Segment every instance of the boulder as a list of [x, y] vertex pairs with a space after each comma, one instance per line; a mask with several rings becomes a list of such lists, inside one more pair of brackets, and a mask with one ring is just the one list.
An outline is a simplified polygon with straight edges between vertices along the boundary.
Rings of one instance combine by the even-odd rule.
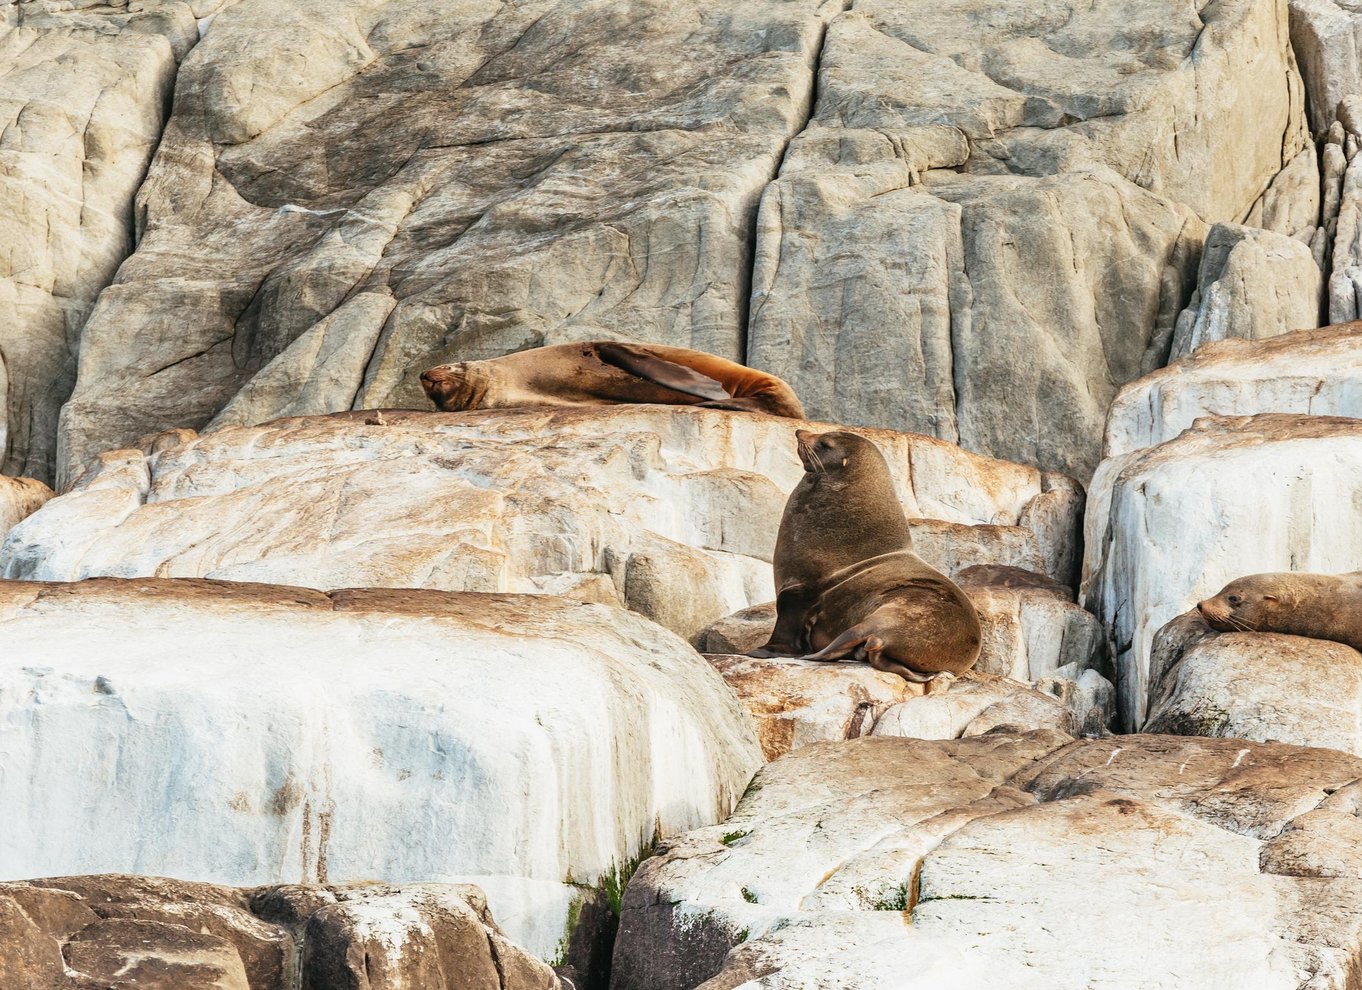
[[197, 38], [191, 3], [168, 0], [137, 4], [28, 0], [0, 5], [0, 130], [0, 241], [5, 247], [0, 257], [0, 472], [53, 480], [58, 412], [73, 388], [81, 329], [98, 296], [133, 247], [133, 199], [158, 142], [178, 65]]
[[[607, 409], [490, 411], [454, 414], [386, 412], [381, 419], [366, 413], [291, 419], [253, 428], [223, 428], [199, 437], [187, 430], [151, 438], [142, 449], [106, 453], [63, 495], [13, 531], [0, 551], [0, 566], [7, 577], [68, 581], [96, 575], [194, 577], [286, 583], [324, 589], [353, 585], [547, 593], [630, 607], [687, 637], [737, 609], [774, 598], [770, 562], [785, 501], [803, 472], [792, 441], [797, 422], [764, 416], [662, 406], [621, 406]], [[1081, 489], [1065, 477], [985, 458], [928, 437], [866, 430], [886, 455], [925, 558], [944, 565], [988, 559], [1025, 566], [1069, 582], [1076, 562]]]
[[486, 358], [542, 344], [610, 337], [682, 344], [741, 360], [755, 207], [789, 140], [806, 119], [823, 25], [834, 10], [822, 0], [588, 2], [541, 0], [512, 4], [355, 2], [338, 22], [330, 0], [241, 0], [220, 14], [179, 75], [172, 114], [139, 198], [142, 240], [92, 315], [81, 347], [79, 382], [60, 424], [67, 478], [92, 456], [154, 431], [375, 406], [425, 406], [419, 372], [455, 358]]
[[1362, 539], [1362, 518], [1354, 509], [1362, 500], [1362, 419], [1266, 413], [1254, 416], [1201, 418], [1174, 440], [1104, 460], [1092, 483], [1085, 526], [1084, 602], [1107, 628], [1117, 678], [1119, 715], [1123, 726], [1136, 727], [1145, 721], [1151, 647], [1158, 628], [1242, 575], [1279, 571], [1338, 573], [1356, 570]]
[[47, 502], [54, 494], [49, 487], [36, 479], [28, 478], [16, 478], [0, 475], [0, 539], [12, 528]]
[[0, 764], [0, 802], [10, 818], [0, 853], [0, 878], [132, 869], [232, 884], [349, 882], [357, 880], [475, 882], [484, 888], [506, 932], [538, 956], [553, 957], [580, 917], [575, 905], [595, 887], [619, 884], [656, 838], [723, 819], [762, 759], [749, 718], [719, 675], [680, 639], [631, 612], [556, 598], [368, 589], [335, 592], [211, 581], [98, 579], [71, 585], [0, 581]]
[[[1119, 385], [1163, 363], [1176, 317], [1191, 291], [1206, 225], [1266, 213], [1265, 193], [1283, 170], [1298, 171], [1308, 143], [1300, 82], [1289, 45], [1285, 3], [1214, 2], [1197, 7], [1105, 2], [1039, 12], [1026, 6], [1001, 11], [987, 0], [958, 0], [927, 9], [905, 0], [868, 0], [836, 18], [827, 30], [811, 124], [793, 141], [777, 178], [763, 195], [757, 233], [748, 359], [792, 382], [812, 416], [926, 432], [998, 456], [1089, 477], [1098, 460], [1103, 416]], [[1274, 225], [1304, 224], [1309, 213], [1309, 183], [1296, 182], [1273, 199]]]
[[[1155, 635], [1154, 656], [1165, 654], [1156, 676], [1151, 662], [1150, 703], [1143, 731], [1202, 736], [1216, 736], [1326, 747], [1362, 756], [1362, 725], [1357, 714], [1362, 710], [1362, 654], [1344, 644], [1295, 636], [1266, 633], [1215, 633], [1195, 611], [1173, 620], [1169, 634], [1177, 644], [1166, 643], [1164, 629]], [[1200, 624], [1203, 634], [1188, 642], [1187, 627]]]
[[[1079, 742], [1052, 730], [1022, 734], [1003, 730], [955, 741], [874, 738], [806, 746], [763, 768], [729, 821], [672, 840], [637, 872], [625, 895], [612, 984], [618, 990], [836, 987], [953, 990], [992, 985], [1029, 990], [1058, 987], [1239, 986], [1344, 990], [1361, 959], [1362, 917], [1352, 908], [1362, 887], [1362, 856], [1353, 842], [1362, 760], [1337, 751], [1241, 741], [1142, 735]], [[1158, 910], [1149, 910], [1150, 890], [1160, 891]]]
[[94, 986], [136, 987], [140, 990], [336, 990], [350, 986], [367, 990], [556, 990], [561, 985], [549, 967], [506, 940], [493, 919], [482, 891], [471, 885], [437, 884], [384, 885], [378, 884], [299, 885], [241, 889], [161, 878], [111, 874], [0, 883], [0, 958], [5, 976], [17, 986], [55, 990], [82, 990]]
[[1318, 326], [1324, 289], [1322, 276], [1307, 244], [1282, 234], [1233, 224], [1216, 224], [1209, 230], [1201, 258], [1197, 291], [1175, 325], [1170, 357], [1181, 358], [1209, 342], [1233, 338], [1256, 340]]
[[1124, 387], [1110, 408], [1106, 427], [1105, 456], [1114, 457], [1171, 440], [1204, 415], [1237, 416], [1274, 412], [1362, 418], [1362, 323], [1348, 323], [1311, 330], [1301, 330], [1261, 341], [1229, 340], [1204, 345], [1195, 352]]

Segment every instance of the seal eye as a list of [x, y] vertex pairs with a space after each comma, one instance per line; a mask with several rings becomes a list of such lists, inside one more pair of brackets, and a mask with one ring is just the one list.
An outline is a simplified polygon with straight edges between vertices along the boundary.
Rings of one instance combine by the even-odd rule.
[[1238, 595], [1229, 595], [1227, 600], [1231, 607], [1237, 607], [1242, 603], [1243, 599]]

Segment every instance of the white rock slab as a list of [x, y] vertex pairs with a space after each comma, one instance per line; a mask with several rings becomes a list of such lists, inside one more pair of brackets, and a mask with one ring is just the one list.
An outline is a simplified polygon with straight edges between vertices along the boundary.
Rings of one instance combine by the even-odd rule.
[[[807, 988], [942, 990], [1080, 987], [1111, 990], [1169, 986], [1344, 989], [1358, 960], [1362, 922], [1353, 911], [1362, 856], [1348, 840], [1362, 760], [1335, 751], [1229, 740], [1140, 735], [1078, 742], [1046, 730], [1025, 735], [1003, 732], [952, 742], [876, 738], [809, 746], [764, 767], [729, 821], [679, 838], [641, 868], [626, 893], [613, 975], [616, 990]], [[1160, 911], [1148, 910], [1150, 891], [1159, 891]]]
[[1197, 292], [1176, 323], [1171, 349], [1171, 358], [1183, 357], [1209, 342], [1233, 338], [1256, 340], [1318, 326], [1324, 288], [1322, 275], [1308, 244], [1280, 233], [1232, 224], [1215, 224], [1208, 232], [1200, 263]]
[[1243, 417], [1204, 417], [1173, 441], [1104, 460], [1092, 482], [1085, 525], [1084, 600], [1108, 630], [1117, 677], [1119, 715], [1124, 725], [1139, 726], [1145, 718], [1150, 652], [1157, 629], [1241, 575], [1277, 571], [1337, 573], [1355, 570], [1362, 550], [1362, 516], [1354, 508], [1362, 502], [1362, 420], [1269, 413]]
[[[624, 406], [611, 409], [498, 411], [460, 414], [385, 412], [382, 425], [365, 425], [366, 413], [286, 420], [253, 428], [226, 428], [198, 437], [188, 431], [156, 438], [143, 450], [111, 451], [67, 493], [14, 531], [0, 551], [0, 566], [9, 577], [67, 581], [95, 575], [205, 577], [333, 588], [356, 585], [550, 593], [629, 606], [686, 637], [737, 609], [774, 598], [770, 562], [785, 501], [802, 473], [792, 436], [799, 423], [772, 417], [653, 406]], [[1066, 579], [1077, 551], [1081, 489], [1064, 476], [981, 457], [924, 436], [867, 430], [888, 457], [907, 515], [929, 529], [953, 522], [962, 535], [921, 551], [933, 563], [947, 556], [1014, 564]]]
[[[467, 880], [478, 877], [512, 939], [550, 958], [563, 935], [574, 884], [594, 885], [611, 872], [625, 872], [654, 838], [723, 819], [762, 759], [747, 715], [717, 673], [678, 638], [632, 613], [555, 598], [370, 590], [324, 594], [297, 588], [142, 580], [74, 584], [0, 583], [0, 801], [9, 819], [0, 837], [0, 878], [114, 871], [148, 873], [227, 883]], [[528, 911], [526, 879], [547, 887]], [[498, 909], [505, 877], [511, 883], [506, 913]]]
[[[1141, 731], [1238, 738], [1332, 748], [1362, 756], [1362, 654], [1341, 643], [1268, 633], [1215, 633], [1195, 611], [1174, 620], [1156, 635], [1153, 654], [1169, 653], [1151, 673], [1149, 714]], [[1188, 637], [1188, 626], [1200, 629], [1201, 636]]]
[[1362, 418], [1362, 323], [1350, 323], [1290, 333], [1262, 341], [1231, 340], [1205, 345], [1193, 354], [1124, 387], [1109, 410], [1106, 432], [1106, 456], [1114, 457], [1171, 440], [1203, 415], [1235, 416], [1274, 412]]

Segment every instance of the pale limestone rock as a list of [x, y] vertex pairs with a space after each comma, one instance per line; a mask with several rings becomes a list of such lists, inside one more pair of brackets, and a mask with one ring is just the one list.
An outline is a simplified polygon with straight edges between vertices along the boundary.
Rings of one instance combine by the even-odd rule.
[[138, 202], [144, 230], [138, 249], [101, 297], [82, 344], [78, 387], [62, 418], [63, 475], [72, 476], [92, 455], [166, 427], [257, 422], [282, 415], [385, 405], [425, 406], [418, 373], [453, 358], [485, 358], [545, 343], [609, 337], [680, 343], [741, 360], [755, 204], [791, 137], [805, 121], [822, 27], [836, 7], [821, 0], [620, 4], [553, 0], [508, 4], [356, 2], [339, 19], [330, 0], [242, 0], [219, 14], [179, 75], [174, 110]]
[[1341, 323], [1358, 319], [1362, 312], [1359, 300], [1362, 296], [1362, 158], [1354, 157], [1348, 164], [1343, 179], [1340, 203], [1331, 255], [1331, 272], [1328, 285], [1328, 310], [1330, 323]]
[[[1204, 634], [1182, 649], [1169, 650], [1162, 642], [1163, 630], [1155, 637], [1155, 653], [1168, 652], [1171, 663], [1151, 680], [1149, 712], [1142, 731], [1203, 736], [1218, 736], [1326, 747], [1362, 756], [1362, 654], [1341, 643], [1268, 633], [1239, 633], [1217, 634], [1206, 625]], [[1205, 621], [1195, 612], [1173, 621], [1170, 632], [1176, 639], [1186, 638], [1186, 627]]]
[[0, 475], [0, 539], [11, 528], [30, 515], [53, 497], [54, 493], [43, 483], [31, 478], [13, 478]]
[[[550, 593], [635, 608], [686, 637], [739, 608], [774, 598], [770, 561], [785, 500], [803, 473], [792, 441], [797, 422], [772, 417], [660, 406], [622, 406], [611, 409], [491, 411], [456, 414], [387, 411], [381, 425], [365, 425], [372, 413], [285, 420], [265, 426], [151, 437], [145, 449], [108, 452], [69, 491], [13, 530], [0, 553], [5, 576], [70, 581], [94, 575], [199, 577], [283, 583], [326, 589], [353, 585]], [[1068, 478], [979, 456], [926, 436], [862, 430], [884, 451], [908, 516], [955, 536], [927, 541], [920, 552], [932, 563], [996, 561], [1041, 570], [1065, 581], [1078, 548], [1079, 488]]]
[[180, 61], [196, 38], [191, 5], [177, 0], [149, 0], [143, 3], [72, 3], [56, 0], [0, 4], [0, 252], [0, 470], [53, 480], [58, 411], [73, 387], [80, 332], [98, 294], [133, 247], [132, 201], [160, 136], [164, 113]]
[[1136, 727], [1144, 722], [1154, 635], [1162, 625], [1242, 575], [1280, 571], [1339, 573], [1357, 570], [1357, 548], [1362, 545], [1362, 517], [1354, 508], [1362, 499], [1362, 419], [1268, 413], [1241, 417], [1204, 417], [1174, 440], [1104, 460], [1092, 482], [1085, 525], [1084, 603], [1104, 623], [1113, 647], [1121, 724]]
[[[876, 738], [808, 746], [764, 767], [729, 821], [671, 841], [638, 871], [625, 896], [612, 985], [618, 990], [840, 987], [849, 990], [974, 990], [983, 985], [1038, 990], [1055, 987], [1250, 986], [1267, 990], [1344, 990], [1358, 962], [1362, 919], [1352, 907], [1362, 889], [1362, 858], [1354, 842], [1362, 760], [1340, 752], [1233, 740], [1132, 736], [1075, 743], [1060, 732], [999, 733], [950, 742]], [[1150, 910], [1150, 890], [1160, 891], [1158, 910]]]
[[829, 26], [812, 123], [795, 141], [763, 198], [757, 236], [748, 358], [792, 382], [813, 416], [920, 430], [1002, 457], [1050, 466], [1086, 479], [1096, 465], [1104, 413], [1120, 384], [1164, 363], [1177, 311], [1186, 303], [1206, 223], [1237, 221], [1249, 214], [1309, 238], [1317, 208], [1299, 78], [1288, 45], [1285, 3], [1216, 3], [1167, 9], [1112, 2], [1003, 10], [986, 0], [956, 0], [928, 8], [896, 0], [860, 2]]
[[152, 990], [294, 990], [299, 987], [447, 990], [555, 990], [561, 985], [550, 969], [505, 939], [489, 912], [483, 892], [473, 885], [429, 884], [300, 885], [243, 889], [158, 878], [110, 874], [0, 883], [0, 962], [11, 985], [52, 990], [79, 990], [96, 984]]
[[1196, 352], [1124, 387], [1111, 407], [1107, 422], [1105, 450], [1109, 458], [1170, 441], [1203, 415], [1231, 416], [1273, 412], [1362, 418], [1362, 324], [1352, 323], [1290, 333], [1260, 341], [1229, 340], [1205, 345]]
[[1256, 340], [1318, 326], [1323, 292], [1323, 278], [1307, 244], [1281, 234], [1234, 224], [1216, 224], [1209, 230], [1201, 258], [1197, 291], [1177, 321], [1170, 356], [1179, 359], [1209, 342], [1233, 338]]
[[1291, 40], [1304, 82], [1311, 127], [1316, 132], [1324, 132], [1334, 121], [1338, 105], [1344, 99], [1362, 94], [1362, 12], [1352, 0], [1290, 0]]
[[554, 598], [376, 590], [334, 592], [221, 582], [108, 579], [74, 584], [0, 583], [0, 754], [0, 801], [10, 821], [0, 853], [0, 878], [131, 869], [165, 875], [211, 877], [238, 884], [367, 880], [473, 882], [484, 888], [507, 934], [543, 958], [557, 952], [580, 891], [627, 869], [653, 839], [723, 819], [762, 759], [748, 716], [717, 673], [677, 637], [631, 613]]
[[1322, 181], [1319, 155], [1312, 143], [1293, 158], [1273, 180], [1244, 222], [1248, 227], [1259, 227], [1299, 240], [1309, 245], [1321, 223], [1321, 203]]

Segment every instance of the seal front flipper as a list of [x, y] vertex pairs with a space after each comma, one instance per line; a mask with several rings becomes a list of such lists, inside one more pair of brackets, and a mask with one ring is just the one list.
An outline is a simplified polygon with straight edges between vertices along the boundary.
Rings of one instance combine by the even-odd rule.
[[607, 342], [596, 346], [597, 353], [602, 361], [644, 379], [678, 392], [714, 402], [732, 402], [732, 397], [719, 382], [689, 367], [659, 357], [642, 348], [627, 344]]
[[766, 645], [745, 654], [757, 658], [784, 657], [797, 657], [806, 652], [808, 646], [806, 617], [809, 606], [815, 602], [817, 597], [805, 584], [792, 584], [779, 591], [776, 604], [777, 612], [775, 627]]

